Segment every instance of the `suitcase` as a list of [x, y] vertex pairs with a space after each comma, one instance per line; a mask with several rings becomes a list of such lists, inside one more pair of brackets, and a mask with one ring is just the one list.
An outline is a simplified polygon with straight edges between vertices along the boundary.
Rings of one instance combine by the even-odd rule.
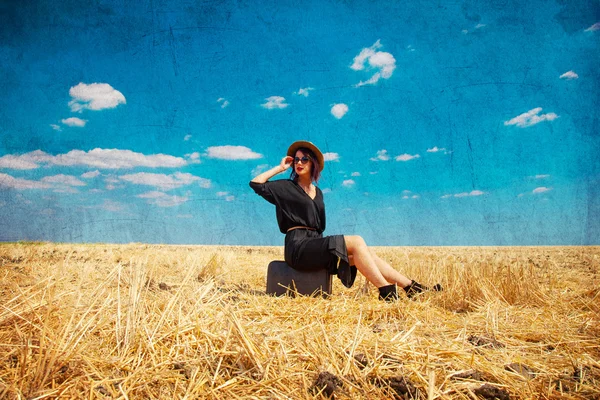
[[267, 273], [267, 284], [266, 292], [271, 295], [278, 296], [289, 295], [293, 297], [297, 295], [316, 296], [321, 296], [326, 299], [331, 295], [332, 289], [332, 277], [327, 270], [323, 269], [308, 271], [301, 271], [293, 269], [283, 261], [273, 261], [269, 263]]

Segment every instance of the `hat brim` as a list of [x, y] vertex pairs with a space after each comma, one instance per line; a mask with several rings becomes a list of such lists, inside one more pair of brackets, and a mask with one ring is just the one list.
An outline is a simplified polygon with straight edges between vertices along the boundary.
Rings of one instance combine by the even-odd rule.
[[310, 149], [314, 153], [316, 157], [320, 167], [319, 171], [322, 171], [324, 167], [324, 157], [321, 151], [312, 143], [308, 141], [297, 141], [292, 143], [288, 149], [287, 154], [289, 156], [294, 157], [296, 152], [300, 148], [305, 148]]

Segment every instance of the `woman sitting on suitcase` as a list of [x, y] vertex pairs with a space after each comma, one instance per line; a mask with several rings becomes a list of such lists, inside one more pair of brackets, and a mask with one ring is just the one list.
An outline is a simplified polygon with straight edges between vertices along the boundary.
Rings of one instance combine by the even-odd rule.
[[[266, 200], [276, 206], [276, 214], [280, 231], [285, 234], [285, 262], [293, 268], [301, 270], [326, 268], [330, 274], [336, 274], [346, 287], [351, 287], [356, 277], [357, 269], [373, 284], [379, 289], [379, 299], [393, 301], [398, 298], [396, 285], [402, 287], [409, 298], [416, 294], [429, 289], [401, 274], [370, 250], [361, 236], [351, 235], [342, 235], [322, 236], [326, 226], [325, 208], [322, 191], [315, 184], [318, 180], [324, 165], [324, 158], [320, 150], [309, 141], [295, 141], [289, 148], [285, 157], [281, 160], [280, 165], [260, 174], [250, 181], [251, 188]], [[290, 179], [268, 181], [274, 176], [293, 166]], [[441, 286], [437, 283], [432, 290], [441, 290]]]

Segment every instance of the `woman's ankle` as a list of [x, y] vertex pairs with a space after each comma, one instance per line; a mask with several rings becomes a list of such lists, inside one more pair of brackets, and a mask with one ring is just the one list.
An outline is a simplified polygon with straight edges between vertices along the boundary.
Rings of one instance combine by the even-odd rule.
[[442, 291], [443, 287], [438, 283], [436, 284], [432, 287], [425, 286], [420, 284], [420, 283], [413, 280], [410, 285], [407, 286], [402, 289], [404, 289], [406, 293], [408, 298], [411, 298], [416, 295], [425, 291]]
[[393, 284], [384, 286], [378, 288], [379, 292], [379, 299], [388, 302], [392, 302], [397, 300], [398, 296], [396, 286], [395, 284]]

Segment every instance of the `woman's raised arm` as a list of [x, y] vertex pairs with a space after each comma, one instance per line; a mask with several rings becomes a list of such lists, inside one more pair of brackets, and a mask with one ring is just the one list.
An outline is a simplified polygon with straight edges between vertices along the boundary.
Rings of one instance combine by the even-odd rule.
[[293, 162], [293, 157], [287, 156], [281, 160], [280, 165], [273, 168], [260, 174], [251, 180], [251, 182], [259, 183], [261, 184], [267, 182], [271, 178], [276, 175], [285, 171], [291, 166]]

